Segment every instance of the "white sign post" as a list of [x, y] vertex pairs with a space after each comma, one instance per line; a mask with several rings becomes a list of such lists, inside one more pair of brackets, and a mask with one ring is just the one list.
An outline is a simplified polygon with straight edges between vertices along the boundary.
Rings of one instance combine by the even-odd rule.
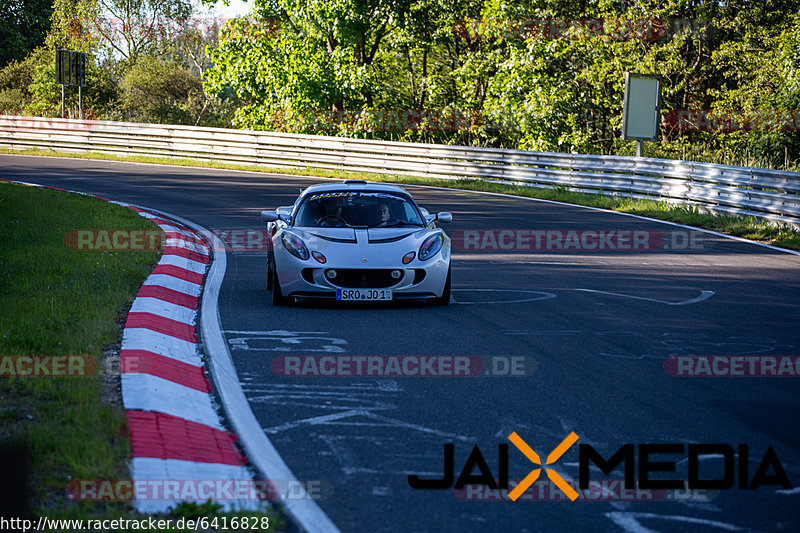
[[648, 140], [653, 141], [658, 139], [658, 126], [660, 115], [660, 90], [661, 80], [659, 76], [625, 72], [625, 90], [623, 110], [623, 140], [637, 140], [636, 156], [642, 157], [643, 141]]

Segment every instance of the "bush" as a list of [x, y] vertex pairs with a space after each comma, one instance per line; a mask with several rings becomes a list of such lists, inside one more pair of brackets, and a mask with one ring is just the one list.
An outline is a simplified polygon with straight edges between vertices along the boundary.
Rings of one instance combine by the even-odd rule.
[[29, 87], [33, 84], [34, 66], [33, 56], [31, 55], [21, 61], [13, 61], [0, 70], [0, 113], [5, 114], [17, 114], [26, 108], [30, 102], [32, 97]]
[[179, 63], [143, 54], [126, 71], [120, 83], [121, 99], [117, 118], [135, 122], [144, 122], [168, 124], [194, 124], [202, 111], [205, 100], [201, 80], [193, 75], [186, 67]]

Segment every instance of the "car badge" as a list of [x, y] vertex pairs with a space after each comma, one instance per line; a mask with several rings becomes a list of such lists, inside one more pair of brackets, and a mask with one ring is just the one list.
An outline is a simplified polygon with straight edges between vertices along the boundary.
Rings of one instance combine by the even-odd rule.
[[363, 258], [362, 257], [361, 262], [364, 263], [368, 262], [367, 258]]

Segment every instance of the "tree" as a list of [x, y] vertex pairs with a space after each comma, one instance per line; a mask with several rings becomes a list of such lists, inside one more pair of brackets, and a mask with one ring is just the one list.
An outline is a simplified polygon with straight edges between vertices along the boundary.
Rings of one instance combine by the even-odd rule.
[[127, 70], [120, 84], [121, 100], [121, 117], [128, 121], [173, 124], [195, 124], [204, 102], [201, 80], [196, 77], [182, 64], [166, 59], [154, 57], [150, 55], [141, 55]]
[[[375, 62], [384, 40], [404, 22], [410, 5], [410, 0], [316, 0], [309, 2], [297, 0], [257, 1], [254, 6], [254, 20], [233, 20], [224, 28], [219, 48], [212, 57], [216, 66], [210, 71], [206, 83], [210, 92], [220, 92], [231, 86], [246, 105], [237, 112], [238, 124], [250, 127], [267, 127], [277, 120], [293, 131], [315, 131], [317, 119], [313, 117], [309, 120], [306, 111], [338, 113], [346, 109], [359, 109], [374, 105], [377, 84]], [[283, 115], [287, 113], [299, 113], [296, 117]]]
[[[302, 3], [298, 0], [256, 0], [253, 20], [236, 22], [225, 28], [205, 83], [208, 91], [234, 90], [246, 103], [237, 113], [237, 126], [372, 137], [393, 137], [369, 119], [374, 110], [426, 108], [478, 114], [478, 120], [447, 131], [426, 124], [398, 133], [400, 139], [590, 153], [631, 153], [633, 144], [620, 141], [625, 71], [662, 76], [662, 111], [705, 109], [763, 109], [792, 110], [800, 107], [800, 64], [800, 0], [765, 0], [761, 2], [700, 0], [618, 0], [412, 0], [376, 5], [367, 0], [337, 0]], [[722, 131], [688, 132], [662, 127], [660, 152], [682, 156], [688, 151], [715, 160], [752, 151], [775, 161], [774, 153], [789, 158], [800, 157], [796, 131], [726, 132]], [[797, 116], [789, 113], [786, 118], [797, 128]]]
[[135, 63], [139, 57], [146, 54], [157, 55], [164, 53], [165, 45], [180, 35], [184, 23], [193, 12], [190, 0], [95, 0], [97, 4], [97, 12], [103, 15], [91, 20], [91, 30], [96, 36], [101, 46], [107, 50], [110, 55], [118, 55], [125, 61]]
[[0, 68], [15, 60], [22, 60], [32, 50], [43, 44], [45, 37], [50, 26], [50, 18], [53, 11], [50, 0], [1, 0], [0, 5]]
[[18, 114], [26, 108], [31, 99], [30, 87], [33, 81], [34, 69], [34, 64], [33, 55], [31, 54], [21, 61], [13, 61], [0, 70], [0, 114]]

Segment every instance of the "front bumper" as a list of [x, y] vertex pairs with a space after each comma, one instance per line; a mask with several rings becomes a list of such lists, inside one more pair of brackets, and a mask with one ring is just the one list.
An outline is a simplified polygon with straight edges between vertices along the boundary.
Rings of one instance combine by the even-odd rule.
[[[442, 297], [449, 268], [449, 249], [447, 254], [439, 253], [436, 257], [424, 262], [416, 260], [408, 265], [395, 266], [383, 265], [367, 268], [356, 265], [345, 265], [319, 264], [313, 258], [303, 261], [284, 251], [276, 251], [276, 268], [283, 295], [291, 297], [318, 298], [328, 298], [335, 299], [337, 288], [352, 288], [392, 289], [393, 300]], [[402, 274], [396, 280], [390, 276], [392, 271], [398, 271]], [[326, 273], [334, 269], [338, 275], [332, 279]]]

